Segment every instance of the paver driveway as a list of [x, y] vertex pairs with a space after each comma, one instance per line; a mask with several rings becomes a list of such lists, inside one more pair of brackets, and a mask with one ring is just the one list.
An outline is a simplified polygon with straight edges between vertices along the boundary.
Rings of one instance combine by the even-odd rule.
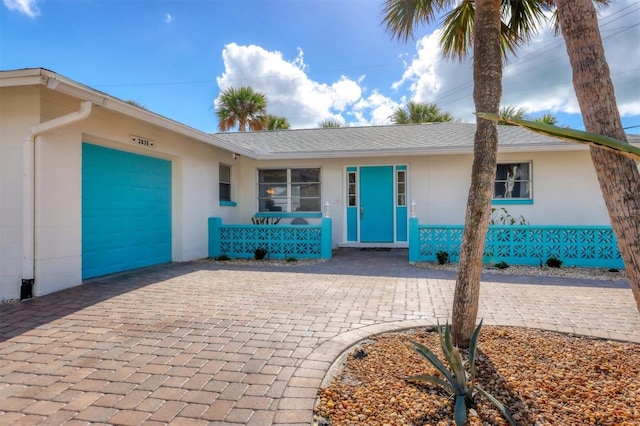
[[[454, 284], [451, 273], [425, 270], [407, 264], [405, 250], [367, 251], [343, 250], [331, 261], [311, 265], [255, 267], [199, 262], [167, 265], [92, 281], [82, 286], [20, 303], [0, 306], [0, 424], [234, 424], [310, 424], [316, 391], [332, 362], [348, 347], [371, 334], [420, 325], [432, 325], [449, 316]], [[612, 284], [556, 279], [508, 278], [486, 277], [482, 285], [480, 315], [487, 324], [527, 326], [640, 342], [640, 319], [630, 289], [623, 283]]]

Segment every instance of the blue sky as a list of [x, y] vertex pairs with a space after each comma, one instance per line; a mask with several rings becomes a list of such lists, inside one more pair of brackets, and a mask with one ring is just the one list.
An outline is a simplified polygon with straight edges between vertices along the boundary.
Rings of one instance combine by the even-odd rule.
[[[462, 121], [473, 122], [471, 61], [455, 62], [442, 59], [437, 48], [438, 25], [419, 29], [416, 39], [405, 43], [392, 40], [381, 24], [381, 0], [5, 0], [0, 7], [0, 70], [43, 67], [124, 100], [134, 100], [150, 110], [203, 131], [214, 132], [217, 127], [213, 104], [221, 90], [230, 86], [249, 85], [267, 95], [269, 113], [286, 117], [294, 128], [317, 127], [322, 120], [332, 118], [354, 125], [386, 124], [393, 110], [407, 101], [433, 102]], [[561, 125], [583, 128], [571, 81], [571, 70], [562, 39], [554, 36], [552, 29], [544, 29], [512, 59], [504, 70], [502, 105], [526, 108], [532, 116], [555, 113]], [[640, 0], [619, 0], [600, 14], [601, 31], [624, 125], [629, 133], [640, 133], [640, 115]]]

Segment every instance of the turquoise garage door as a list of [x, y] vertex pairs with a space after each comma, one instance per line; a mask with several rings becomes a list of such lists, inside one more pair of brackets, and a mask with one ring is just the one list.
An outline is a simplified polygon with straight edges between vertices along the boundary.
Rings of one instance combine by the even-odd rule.
[[82, 275], [84, 279], [171, 261], [171, 161], [164, 160], [103, 147], [83, 142], [82, 153]]

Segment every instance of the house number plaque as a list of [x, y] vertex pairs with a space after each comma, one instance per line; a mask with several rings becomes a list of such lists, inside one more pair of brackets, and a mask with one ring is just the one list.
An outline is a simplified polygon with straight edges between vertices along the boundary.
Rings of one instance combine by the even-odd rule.
[[136, 145], [145, 147], [150, 148], [155, 148], [155, 141], [137, 136], [133, 135], [130, 135], [130, 142]]

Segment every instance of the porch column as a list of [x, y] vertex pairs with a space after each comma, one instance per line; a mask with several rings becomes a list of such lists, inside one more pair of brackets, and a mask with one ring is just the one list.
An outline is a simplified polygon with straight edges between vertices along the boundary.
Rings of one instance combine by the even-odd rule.
[[420, 259], [420, 247], [419, 222], [418, 218], [413, 216], [409, 220], [409, 233], [408, 237], [409, 241], [409, 262], [418, 262]]
[[220, 240], [219, 236], [220, 228], [222, 225], [222, 219], [220, 218], [213, 217], [208, 219], [208, 254], [209, 258], [215, 258], [221, 255], [220, 248]]
[[321, 252], [320, 257], [323, 259], [330, 259], [332, 256], [332, 219], [327, 217], [323, 217], [321, 224]]

